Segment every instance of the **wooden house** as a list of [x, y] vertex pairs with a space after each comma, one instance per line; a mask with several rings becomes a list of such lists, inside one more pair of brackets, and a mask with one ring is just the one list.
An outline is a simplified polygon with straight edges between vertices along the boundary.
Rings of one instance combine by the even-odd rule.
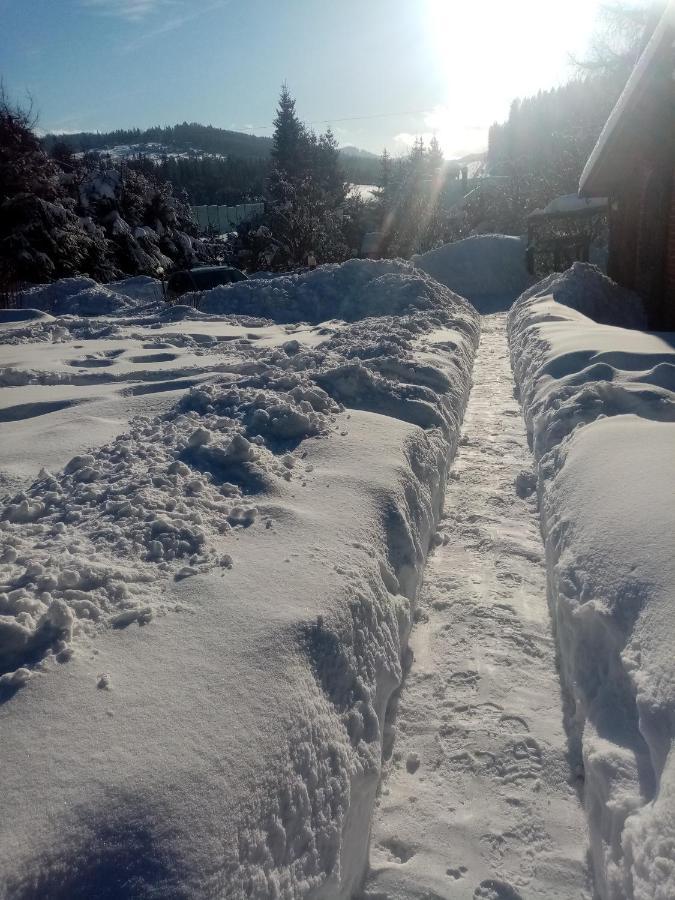
[[579, 193], [583, 197], [609, 197], [609, 243], [608, 274], [620, 284], [634, 290], [643, 297], [649, 313], [652, 327], [656, 329], [675, 329], [675, 0], [671, 0], [607, 122], [582, 174]]

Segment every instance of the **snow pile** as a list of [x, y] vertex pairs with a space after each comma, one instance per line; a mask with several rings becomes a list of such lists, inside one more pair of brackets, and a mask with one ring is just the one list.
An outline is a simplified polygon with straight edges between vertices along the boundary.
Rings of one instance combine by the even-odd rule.
[[423, 254], [412, 256], [412, 263], [458, 294], [465, 297], [480, 308], [491, 309], [498, 298], [512, 300], [523, 292], [532, 280], [526, 269], [525, 246], [520, 238], [503, 235], [478, 235], [458, 242], [447, 244]]
[[[325, 314], [361, 309], [362, 320], [325, 329], [323, 344], [308, 346], [293, 336], [233, 360], [159, 416], [139, 420], [113, 442], [73, 458], [61, 472], [44, 472], [0, 510], [0, 649], [3, 815], [0, 819], [0, 879], [11, 896], [97, 896], [133, 890], [136, 896], [349, 897], [359, 887], [366, 865], [369, 819], [380, 772], [382, 728], [388, 699], [401, 681], [401, 664], [425, 557], [440, 511], [449, 461], [455, 451], [478, 333], [477, 316], [465, 301], [408, 268], [383, 275], [402, 316], [381, 315], [387, 292], [364, 277], [360, 302], [354, 289], [347, 304], [335, 284], [333, 303], [317, 301]], [[309, 276], [301, 293], [288, 304], [307, 312], [321, 294]], [[332, 273], [318, 270], [313, 277], [329, 288]], [[190, 334], [210, 325], [205, 318], [189, 322]], [[258, 314], [272, 302], [265, 295], [254, 311]]]
[[162, 282], [155, 278], [143, 275], [139, 275], [106, 284], [106, 288], [131, 300], [141, 303], [152, 303], [164, 300], [162, 286]]
[[394, 315], [421, 310], [443, 309], [449, 293], [431, 279], [401, 260], [354, 260], [341, 264], [324, 265], [313, 271], [283, 276], [270, 280], [249, 280], [216, 288], [200, 295], [199, 310], [214, 314], [246, 314], [265, 317], [281, 323], [303, 321], [317, 323], [332, 319], [341, 319], [350, 322], [369, 316]]
[[584, 800], [589, 822], [597, 890], [603, 899], [675, 897], [675, 688], [675, 568], [671, 544], [675, 526], [672, 467], [675, 456], [675, 351], [672, 336], [651, 334], [596, 323], [578, 310], [583, 309], [606, 320], [613, 311], [621, 322], [641, 318], [633, 300], [589, 266], [576, 266], [561, 277], [549, 280], [516, 302], [510, 316], [511, 357], [538, 466], [539, 492], [549, 571], [550, 601], [560, 655], [561, 674], [569, 699], [567, 726], [572, 748], [585, 779]]
[[586, 263], [575, 262], [571, 268], [562, 273], [553, 273], [523, 293], [519, 299], [520, 316], [525, 309], [535, 305], [540, 309], [545, 308], [541, 298], [551, 298], [557, 303], [578, 311], [599, 323], [605, 323], [626, 328], [645, 328], [647, 324], [647, 317], [641, 300], [637, 294], [620, 287], [593, 265]]
[[127, 298], [121, 294], [106, 287], [87, 277], [75, 277], [60, 280], [50, 284], [36, 286], [25, 291], [22, 297], [22, 306], [43, 310], [56, 315], [69, 315], [92, 316], [105, 315], [124, 309], [128, 304]]

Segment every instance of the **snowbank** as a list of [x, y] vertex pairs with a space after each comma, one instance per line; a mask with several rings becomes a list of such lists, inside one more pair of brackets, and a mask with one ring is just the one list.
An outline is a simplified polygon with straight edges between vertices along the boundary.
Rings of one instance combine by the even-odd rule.
[[401, 260], [355, 260], [340, 264], [324, 265], [313, 271], [279, 277], [272, 280], [249, 280], [213, 289], [200, 295], [199, 310], [206, 313], [246, 314], [265, 317], [281, 323], [303, 321], [317, 323], [332, 319], [340, 319], [350, 322], [369, 316], [394, 315], [443, 307], [447, 293], [442, 286]]
[[560, 277], [549, 279], [519, 299], [511, 310], [509, 326], [512, 364], [538, 466], [540, 500], [549, 574], [549, 598], [556, 631], [562, 678], [569, 700], [567, 723], [572, 753], [584, 778], [584, 800], [591, 832], [592, 854], [598, 894], [605, 899], [675, 897], [675, 656], [675, 567], [672, 550], [675, 519], [672, 464], [675, 457], [675, 342], [672, 335], [650, 334], [597, 323], [591, 317], [625, 322], [644, 321], [638, 304], [591, 267], [578, 265]]
[[596, 266], [585, 263], [575, 262], [571, 268], [562, 273], [553, 273], [524, 292], [519, 298], [519, 305], [521, 309], [535, 305], [539, 310], [548, 309], [546, 298], [550, 298], [556, 303], [577, 311], [599, 323], [604, 323], [625, 328], [646, 328], [648, 319], [641, 300], [638, 295], [619, 286], [599, 270]]
[[43, 310], [56, 315], [70, 315], [93, 316], [109, 314], [125, 308], [128, 304], [128, 299], [121, 294], [106, 287], [87, 277], [75, 277], [60, 280], [50, 284], [36, 286], [25, 291], [22, 297], [22, 306]]
[[107, 283], [106, 288], [131, 300], [146, 303], [151, 303], [164, 300], [162, 282], [155, 278], [141, 275]]
[[412, 263], [458, 294], [467, 298], [483, 312], [489, 312], [499, 308], [504, 309], [532, 282], [526, 268], [525, 245], [520, 238], [502, 235], [480, 235], [439, 247], [424, 254], [412, 256]]
[[[281, 346], [253, 347], [189, 392], [165, 414], [135, 421], [127, 433], [100, 448], [75, 456], [62, 471], [46, 472], [0, 510], [3, 555], [0, 565], [0, 670], [3, 794], [0, 822], [0, 880], [6, 897], [164, 896], [349, 897], [360, 883], [367, 860], [369, 818], [381, 765], [381, 731], [388, 699], [401, 680], [401, 664], [423, 563], [440, 511], [449, 460], [455, 452], [478, 333], [477, 316], [465, 301], [408, 267], [380, 271], [356, 262], [345, 275], [332, 268], [287, 281], [283, 319], [292, 311], [354, 318], [354, 323], [326, 327], [323, 342], [308, 346], [290, 334]], [[280, 295], [240, 298], [217, 288], [220, 312], [269, 313]], [[186, 320], [190, 341], [210, 322]]]

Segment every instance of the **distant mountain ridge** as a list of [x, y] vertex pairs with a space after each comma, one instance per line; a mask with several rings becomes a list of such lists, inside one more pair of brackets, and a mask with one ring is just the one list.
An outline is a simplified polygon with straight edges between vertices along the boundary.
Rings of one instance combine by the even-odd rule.
[[42, 141], [48, 151], [57, 143], [65, 143], [77, 152], [101, 151], [124, 146], [141, 147], [145, 145], [157, 145], [172, 152], [196, 151], [212, 155], [233, 156], [243, 159], [264, 159], [270, 156], [272, 145], [272, 138], [218, 128], [210, 125], [184, 122], [173, 126], [156, 126], [145, 129], [119, 129], [108, 132], [83, 132], [72, 134], [46, 134]]
[[[233, 156], [243, 159], [265, 159], [269, 157], [272, 149], [272, 138], [220, 128], [210, 125], [184, 122], [171, 126], [155, 126], [148, 128], [117, 129], [109, 132], [82, 132], [67, 134], [48, 133], [42, 140], [48, 152], [57, 143], [65, 143], [76, 152], [103, 151], [128, 147], [131, 154], [135, 152], [145, 155], [157, 155], [165, 152], [174, 154], [199, 153], [217, 156]], [[378, 155], [354, 146], [347, 146], [340, 149], [340, 153], [346, 157], [364, 159], [376, 159]]]

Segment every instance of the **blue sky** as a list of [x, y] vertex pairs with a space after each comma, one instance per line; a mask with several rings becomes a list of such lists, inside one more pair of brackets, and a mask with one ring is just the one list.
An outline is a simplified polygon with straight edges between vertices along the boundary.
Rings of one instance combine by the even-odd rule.
[[41, 129], [63, 131], [94, 130], [193, 121], [268, 135], [281, 82], [286, 81], [297, 100], [298, 113], [307, 122], [330, 120], [340, 142], [379, 152], [385, 144], [394, 153], [404, 150], [415, 134], [437, 134], [449, 157], [485, 147], [488, 124], [507, 115], [510, 99], [561, 83], [569, 76], [568, 53], [584, 51], [601, 0], [348, 0], [23, 0], [0, 0], [0, 73], [11, 96], [21, 100], [27, 91], [33, 96]]

